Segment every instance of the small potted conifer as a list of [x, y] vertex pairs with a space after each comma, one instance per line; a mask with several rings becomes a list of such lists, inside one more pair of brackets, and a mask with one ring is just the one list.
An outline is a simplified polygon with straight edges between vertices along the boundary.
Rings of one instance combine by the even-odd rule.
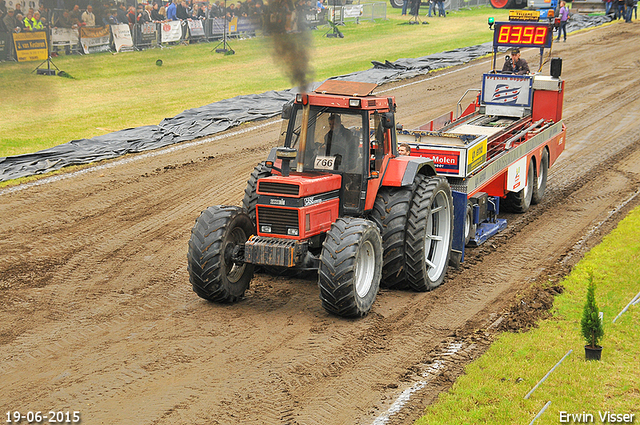
[[582, 316], [581, 325], [582, 334], [587, 344], [585, 347], [585, 356], [586, 360], [601, 360], [601, 355], [602, 347], [598, 345], [604, 334], [603, 324], [601, 320], [595, 298], [595, 285], [593, 281], [593, 274], [589, 271], [589, 284], [587, 290], [587, 297]]

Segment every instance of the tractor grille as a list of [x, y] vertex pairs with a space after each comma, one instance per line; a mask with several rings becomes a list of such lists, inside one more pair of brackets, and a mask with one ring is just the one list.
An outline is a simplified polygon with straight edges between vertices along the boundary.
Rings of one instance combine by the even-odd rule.
[[265, 225], [271, 227], [271, 231], [266, 233], [286, 235], [289, 235], [288, 229], [299, 229], [298, 214], [298, 210], [296, 209], [270, 208], [272, 207], [257, 206], [258, 216], [258, 229], [261, 229]]
[[286, 195], [292, 195], [296, 196], [299, 195], [299, 187], [300, 186], [286, 183], [274, 182], [259, 182], [258, 191], [265, 193], [281, 194]]

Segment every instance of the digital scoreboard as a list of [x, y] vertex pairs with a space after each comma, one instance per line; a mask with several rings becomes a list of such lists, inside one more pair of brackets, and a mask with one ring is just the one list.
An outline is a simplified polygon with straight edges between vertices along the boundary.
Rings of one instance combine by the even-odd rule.
[[496, 47], [531, 47], [550, 48], [552, 43], [553, 34], [552, 29], [548, 24], [535, 22], [517, 22], [495, 22], [493, 46]]

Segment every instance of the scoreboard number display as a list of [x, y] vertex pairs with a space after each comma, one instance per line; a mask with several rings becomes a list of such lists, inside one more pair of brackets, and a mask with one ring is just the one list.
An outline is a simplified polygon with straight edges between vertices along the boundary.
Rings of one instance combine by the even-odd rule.
[[553, 33], [549, 25], [545, 23], [527, 22], [495, 22], [494, 39], [494, 46], [521, 47], [542, 47], [551, 48]]

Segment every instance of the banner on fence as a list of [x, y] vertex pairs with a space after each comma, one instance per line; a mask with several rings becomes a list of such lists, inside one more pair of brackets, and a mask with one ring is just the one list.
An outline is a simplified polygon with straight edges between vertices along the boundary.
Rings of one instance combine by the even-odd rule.
[[109, 25], [104, 27], [80, 27], [80, 39], [83, 50], [85, 54], [109, 51], [110, 36]]
[[135, 43], [142, 45], [153, 45], [157, 44], [157, 27], [156, 23], [148, 22], [140, 24], [139, 32], [140, 36], [139, 40]]
[[345, 19], [352, 18], [356, 18], [360, 17], [363, 13], [363, 5], [361, 4], [356, 5], [352, 4], [353, 5], [347, 5], [343, 6], [344, 12], [344, 17]]
[[238, 17], [235, 17], [229, 22], [228, 27], [228, 33], [233, 33], [237, 32], [238, 22]]
[[186, 22], [188, 22], [188, 24], [190, 37], [204, 37], [205, 33], [203, 24], [202, 20], [191, 20]]
[[111, 30], [115, 47], [116, 52], [127, 51], [133, 51], [133, 42], [129, 26], [128, 24], [120, 24], [116, 25], [111, 25]]
[[11, 34], [9, 33], [0, 33], [0, 60], [9, 60], [11, 38]]
[[34, 32], [24, 32], [13, 34], [14, 44], [15, 47], [17, 60], [20, 62], [26, 61], [45, 60], [48, 58], [48, 51], [46, 33], [45, 31], [36, 31]]
[[51, 40], [52, 46], [73, 46], [79, 44], [79, 33], [77, 29], [65, 28], [51, 28]]
[[181, 21], [168, 21], [161, 24], [162, 29], [161, 30], [161, 42], [163, 43], [179, 41], [182, 36]]

